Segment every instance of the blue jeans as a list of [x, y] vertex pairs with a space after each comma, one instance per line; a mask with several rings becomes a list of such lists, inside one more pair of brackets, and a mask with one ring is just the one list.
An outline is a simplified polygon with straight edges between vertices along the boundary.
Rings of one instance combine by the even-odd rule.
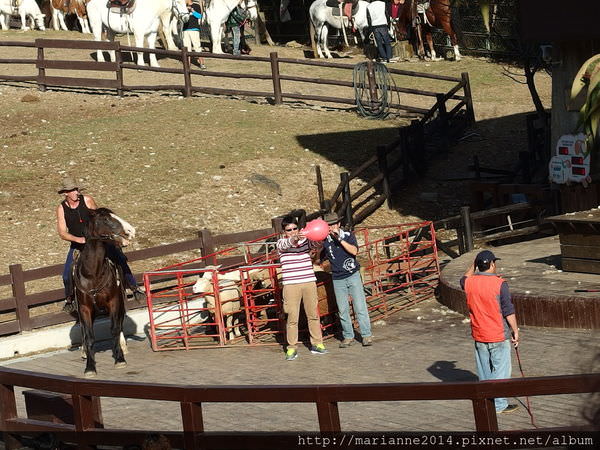
[[382, 59], [389, 62], [392, 56], [391, 39], [387, 26], [378, 26], [373, 29], [374, 35], [380, 57]]
[[239, 55], [241, 54], [241, 50], [240, 46], [241, 42], [241, 27], [237, 26], [233, 26], [235, 27], [232, 27], [233, 39], [233, 55]]
[[[511, 362], [511, 347], [509, 339], [503, 341], [494, 343], [485, 343], [475, 341], [475, 357], [478, 376], [481, 381], [486, 380], [507, 379], [511, 378], [511, 373], [512, 369]], [[495, 398], [495, 408], [498, 413], [503, 410], [508, 406], [508, 402], [506, 398]]]
[[339, 280], [333, 280], [333, 286], [335, 294], [339, 317], [342, 329], [342, 334], [344, 339], [350, 339], [354, 338], [354, 331], [352, 321], [350, 316], [349, 299], [350, 295], [352, 299], [354, 313], [358, 323], [362, 338], [371, 336], [371, 326], [360, 272], [357, 272], [349, 277]]
[[[127, 259], [123, 252], [118, 248], [112, 245], [107, 245], [107, 253], [108, 257], [122, 268], [129, 287], [133, 292], [137, 287], [137, 282], [127, 263]], [[69, 297], [73, 294], [72, 275], [72, 268], [75, 248], [71, 247], [70, 246], [65, 263], [62, 276], [65, 292], [65, 297]]]

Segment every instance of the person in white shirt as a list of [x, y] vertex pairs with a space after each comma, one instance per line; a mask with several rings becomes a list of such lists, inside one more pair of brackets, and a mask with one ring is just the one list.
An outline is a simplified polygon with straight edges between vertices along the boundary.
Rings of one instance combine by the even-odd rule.
[[381, 61], [385, 63], [389, 63], [392, 57], [391, 38], [389, 31], [389, 27], [390, 17], [385, 2], [381, 0], [373, 0], [367, 7], [367, 18], [369, 26], [374, 35]]

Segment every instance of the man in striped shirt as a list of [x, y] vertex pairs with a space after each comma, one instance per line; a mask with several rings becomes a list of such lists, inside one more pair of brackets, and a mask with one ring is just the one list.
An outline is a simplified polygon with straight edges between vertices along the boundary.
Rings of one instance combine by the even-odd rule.
[[287, 341], [286, 360], [295, 360], [298, 356], [297, 350], [298, 336], [298, 323], [301, 301], [307, 317], [311, 346], [311, 353], [316, 354], [324, 354], [328, 351], [324, 348], [318, 308], [318, 299], [315, 275], [310, 254], [311, 249], [319, 247], [321, 243], [310, 241], [299, 231], [296, 219], [290, 216], [285, 216], [282, 222], [284, 236], [278, 240], [277, 246], [280, 256], [280, 261], [282, 268], [284, 311], [288, 315], [286, 327]]

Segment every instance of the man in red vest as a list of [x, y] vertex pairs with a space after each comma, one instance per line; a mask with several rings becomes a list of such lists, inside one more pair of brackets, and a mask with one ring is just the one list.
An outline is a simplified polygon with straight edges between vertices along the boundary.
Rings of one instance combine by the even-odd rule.
[[[472, 336], [475, 342], [475, 358], [479, 380], [506, 379], [511, 378], [511, 343], [517, 348], [519, 340], [519, 331], [517, 325], [514, 306], [512, 302], [507, 282], [496, 274], [496, 263], [498, 259], [490, 250], [484, 250], [477, 255], [473, 264], [466, 272], [460, 281], [461, 286], [466, 293], [472, 332]], [[506, 413], [513, 412], [518, 408], [518, 404], [508, 404], [507, 398], [495, 398], [495, 407], [497, 412]]]

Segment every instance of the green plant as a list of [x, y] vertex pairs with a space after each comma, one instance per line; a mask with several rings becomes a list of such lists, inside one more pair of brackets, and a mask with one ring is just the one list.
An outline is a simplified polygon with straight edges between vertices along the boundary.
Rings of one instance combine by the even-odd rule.
[[572, 86], [570, 99], [572, 104], [577, 103], [578, 99], [585, 96], [585, 100], [579, 111], [579, 116], [576, 131], [582, 130], [587, 136], [586, 153], [598, 149], [598, 126], [600, 119], [600, 53], [588, 59], [581, 67], [576, 75]]

